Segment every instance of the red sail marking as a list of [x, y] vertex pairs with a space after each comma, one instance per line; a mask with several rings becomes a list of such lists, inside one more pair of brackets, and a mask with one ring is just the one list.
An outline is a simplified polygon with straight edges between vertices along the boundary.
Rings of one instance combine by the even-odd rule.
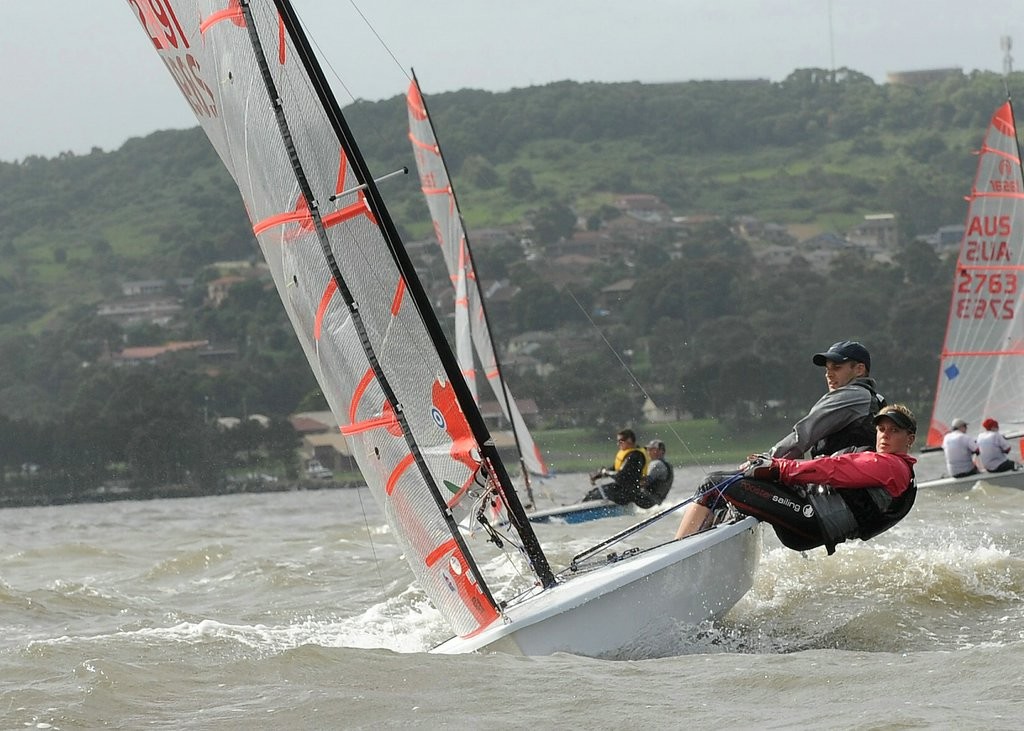
[[534, 454], [537, 461], [541, 468], [541, 475], [548, 475], [548, 469], [540, 451], [536, 444], [534, 444]]
[[406, 288], [404, 277], [400, 277], [393, 298], [390, 311], [392, 316], [396, 316], [400, 310]]
[[280, 65], [284, 65], [286, 62], [286, 37], [283, 19], [279, 12], [278, 17], [278, 41], [279, 45], [278, 54], [278, 60]]
[[421, 96], [418, 86], [415, 81], [411, 81], [407, 93], [407, 104], [414, 116], [419, 121], [425, 121], [427, 117], [426, 109]]
[[323, 224], [325, 229], [361, 215], [365, 215], [374, 225], [377, 225], [377, 221], [370, 207], [364, 191], [360, 190], [358, 193], [358, 201], [332, 213], [323, 216]]
[[321, 336], [323, 319], [325, 315], [331, 299], [338, 289], [337, 282], [331, 278], [323, 294], [319, 303], [315, 319], [314, 336], [315, 340], [319, 340]]
[[226, 9], [214, 12], [200, 23], [200, 34], [204, 34], [209, 28], [218, 23], [224, 21], [229, 21], [238, 27], [245, 28], [245, 20], [244, 15], [240, 6], [239, 0], [230, 0]]
[[354, 423], [356, 420], [358, 404], [366, 390], [375, 377], [372, 369], [368, 368], [361, 379], [353, 393], [349, 408], [349, 421]]
[[385, 487], [385, 493], [389, 496], [391, 496], [401, 476], [414, 462], [414, 456], [410, 453], [405, 456], [398, 464], [392, 472], [387, 481]]
[[987, 351], [942, 351], [942, 357], [958, 357], [981, 356], [1024, 355], [1024, 350], [1020, 349], [1009, 350]]
[[188, 40], [172, 10], [171, 15], [178, 32], [166, 33], [170, 28], [171, 19], [167, 17], [166, 12], [158, 16], [150, 2], [135, 2], [129, 0], [130, 4], [137, 10], [140, 22], [158, 51], [172, 50], [178, 47], [177, 39], [180, 37], [185, 48], [189, 48]]
[[[292, 239], [303, 233], [307, 233], [313, 230], [313, 220], [304, 196], [300, 195], [296, 203], [295, 209], [290, 212], [273, 215], [255, 224], [252, 229], [257, 236], [268, 229], [293, 223], [298, 225], [300, 231], [289, 234], [285, 238]], [[323, 228], [329, 228], [361, 215], [365, 215], [368, 219], [376, 225], [376, 220], [368, 204], [364, 193], [360, 191], [358, 201], [346, 207], [322, 217]]]
[[470, 471], [470, 475], [461, 487], [448, 502], [449, 507], [457, 504], [473, 482], [479, 467], [479, 461], [473, 456], [477, 449], [477, 442], [456, 398], [454, 391], [450, 384], [443, 384], [439, 381], [435, 381], [432, 387], [432, 403], [444, 423], [440, 424], [452, 440], [452, 445], [449, 452], [452, 458], [466, 466]]
[[993, 116], [991, 121], [993, 126], [1006, 136], [1011, 137], [1015, 137], [1015, 127], [1010, 103], [1006, 102], [999, 108]]
[[390, 402], [384, 401], [382, 408], [382, 412], [380, 416], [356, 422], [338, 428], [342, 436], [351, 436], [375, 429], [382, 428], [395, 436], [402, 436], [402, 430]]
[[992, 265], [958, 263], [959, 268], [963, 270], [995, 270], [999, 271], [1006, 270], [1024, 270], [1024, 264], [998, 264]]
[[362, 421], [357, 421], [357, 412], [359, 403], [367, 389], [374, 379], [373, 369], [367, 369], [354, 390], [349, 406], [349, 425], [339, 426], [339, 431], [345, 436], [349, 436], [378, 428], [383, 428], [393, 435], [398, 436], [402, 435], [401, 427], [390, 403], [385, 401], [382, 407], [380, 416]]
[[426, 556], [425, 561], [426, 565], [432, 568], [447, 557], [448, 563], [447, 577], [451, 579], [455, 589], [463, 603], [471, 612], [479, 624], [478, 629], [464, 636], [470, 637], [481, 631], [498, 618], [498, 613], [494, 606], [484, 597], [477, 584], [467, 570], [468, 564], [455, 540], [450, 539]]
[[344, 189], [344, 182], [347, 174], [348, 164], [347, 157], [342, 149], [339, 155], [339, 162], [338, 175], [336, 180], [335, 193], [340, 194]]

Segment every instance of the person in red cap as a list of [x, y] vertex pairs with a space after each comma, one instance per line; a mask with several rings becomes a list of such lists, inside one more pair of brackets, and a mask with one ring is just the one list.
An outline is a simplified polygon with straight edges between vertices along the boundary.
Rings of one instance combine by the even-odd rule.
[[990, 473], [1010, 471], [1017, 469], [1016, 463], [1007, 457], [1011, 449], [1011, 445], [999, 431], [999, 424], [994, 418], [986, 418], [982, 423], [983, 430], [976, 439], [980, 454], [979, 460], [983, 468]]

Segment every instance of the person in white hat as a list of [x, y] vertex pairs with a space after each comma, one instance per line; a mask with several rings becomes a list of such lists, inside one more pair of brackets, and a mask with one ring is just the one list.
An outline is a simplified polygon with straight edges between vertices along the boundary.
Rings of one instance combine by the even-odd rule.
[[951, 430], [944, 436], [942, 446], [944, 452], [948, 474], [955, 478], [978, 474], [979, 470], [973, 458], [980, 453], [976, 440], [967, 434], [968, 423], [958, 417], [951, 422]]

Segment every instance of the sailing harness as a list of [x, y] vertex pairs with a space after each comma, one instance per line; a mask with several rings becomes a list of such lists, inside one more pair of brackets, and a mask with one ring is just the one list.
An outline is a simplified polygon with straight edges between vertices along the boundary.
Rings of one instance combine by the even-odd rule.
[[[836, 489], [828, 485], [789, 486], [793, 499], [771, 492], [769, 488], [780, 483], [748, 479], [746, 484], [740, 488], [740, 511], [771, 523], [777, 532], [781, 530], [788, 533], [796, 527], [785, 523], [786, 511], [800, 509], [795, 499], [805, 501], [802, 513], [807, 520], [813, 518], [818, 527], [819, 539], [829, 555], [834, 554], [836, 545], [852, 538], [868, 540], [891, 528], [908, 514], [915, 502], [917, 489], [913, 465], [908, 465], [911, 474], [909, 487], [896, 498], [881, 486]], [[721, 521], [725, 489], [737, 481], [732, 473], [719, 473], [711, 476], [708, 482], [724, 476], [726, 479], [707, 486], [694, 498], [713, 512], [713, 524]], [[808, 550], [815, 545], [797, 546], [791, 544], [779, 533], [785, 545], [796, 550]], [[863, 452], [874, 451], [868, 447], [843, 449], [840, 453]], [[775, 506], [780, 502], [786, 508], [780, 513]], [[778, 524], [771, 520], [773, 516], [782, 519]]]

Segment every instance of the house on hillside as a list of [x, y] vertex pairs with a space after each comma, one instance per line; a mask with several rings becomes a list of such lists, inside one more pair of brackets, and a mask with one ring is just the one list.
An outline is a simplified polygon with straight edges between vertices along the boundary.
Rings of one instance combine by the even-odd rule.
[[304, 464], [314, 460], [329, 470], [352, 471], [358, 469], [345, 438], [341, 433], [336, 419], [331, 411], [316, 411], [293, 414], [289, 417], [289, 421], [302, 439], [298, 452]]
[[672, 212], [670, 208], [660, 200], [658, 196], [651, 194], [622, 194], [615, 198], [613, 205], [627, 216], [649, 223], [658, 223], [671, 220]]
[[638, 282], [635, 278], [624, 278], [602, 288], [598, 293], [595, 299], [595, 311], [600, 310], [607, 314], [614, 313], [621, 314], [623, 304], [629, 297]]
[[148, 364], [154, 364], [162, 362], [178, 353], [200, 350], [208, 345], [208, 340], [200, 340], [196, 341], [173, 341], [157, 346], [146, 346], [128, 347], [117, 353], [110, 356], [112, 364], [116, 367], [125, 366], [130, 367]]
[[98, 305], [96, 312], [97, 316], [111, 320], [123, 326], [128, 326], [145, 323], [163, 326], [170, 324], [183, 308], [181, 302], [177, 299], [161, 295], [153, 296], [139, 296], [105, 302]]
[[242, 282], [246, 281], [246, 278], [238, 275], [229, 275], [217, 278], [207, 283], [206, 288], [207, 289], [206, 302], [215, 307], [219, 307], [228, 296], [231, 287]]
[[[170, 288], [168, 280], [152, 279], [148, 280], [124, 281], [121, 286], [122, 294], [126, 297], [152, 297], [165, 294]], [[188, 290], [195, 281], [191, 278], [178, 278], [173, 281], [174, 287], [180, 290]]]
[[892, 84], [916, 87], [925, 86], [952, 77], [963, 77], [963, 70], [959, 67], [947, 67], [943, 68], [888, 72], [887, 77], [887, 83]]
[[890, 213], [865, 215], [863, 221], [848, 232], [846, 238], [851, 245], [863, 248], [873, 253], [882, 252], [892, 252], [898, 244], [898, 234], [897, 223], [895, 214]]

